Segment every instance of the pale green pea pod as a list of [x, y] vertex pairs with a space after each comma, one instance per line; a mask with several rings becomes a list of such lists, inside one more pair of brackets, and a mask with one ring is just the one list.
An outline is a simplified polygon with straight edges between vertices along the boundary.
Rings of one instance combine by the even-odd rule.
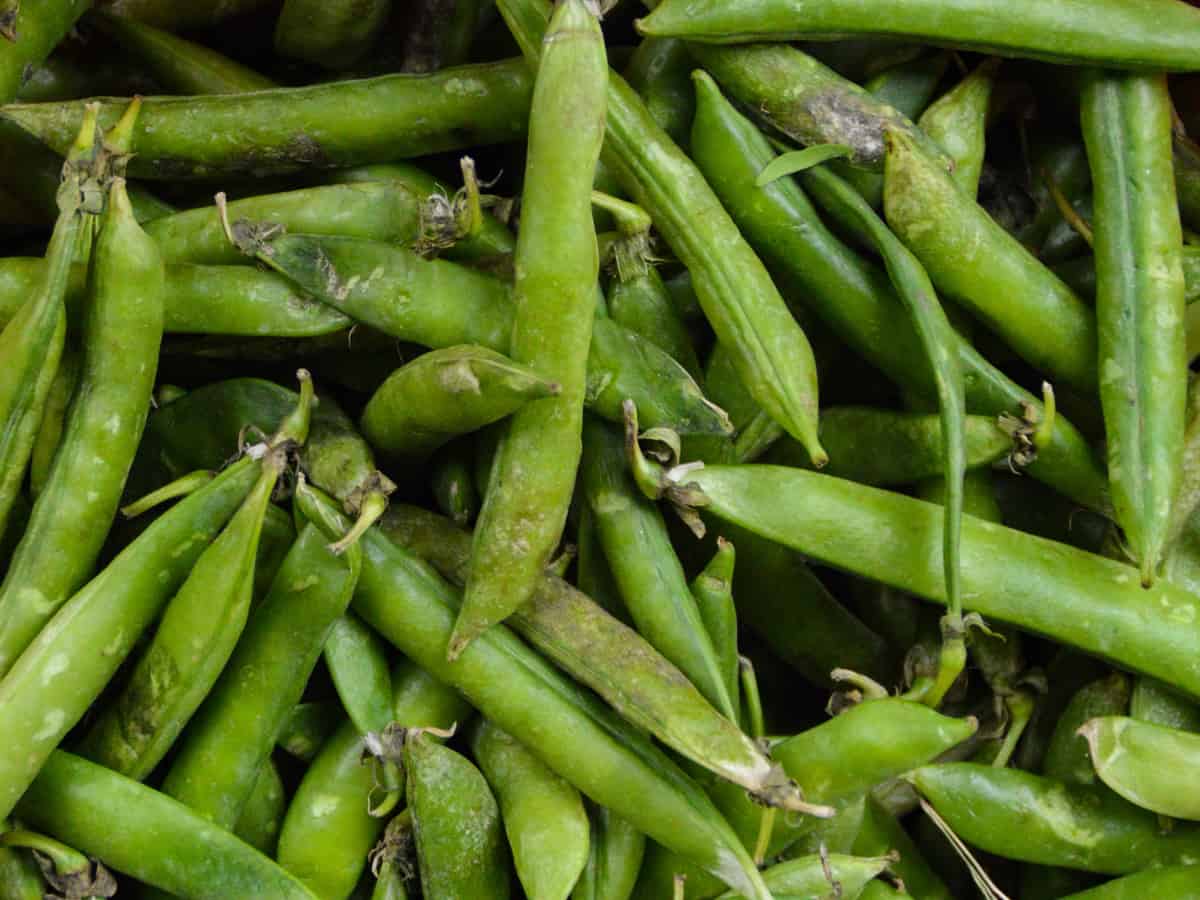
[[1200, 754], [1200, 735], [1154, 724], [1123, 716], [1107, 716], [1089, 720], [1078, 732], [1087, 739], [1093, 764], [1101, 781], [1121, 796], [1144, 809], [1181, 819], [1200, 820], [1200, 800], [1193, 789], [1193, 777]]
[[1129, 702], [1129, 715], [1137, 720], [1183, 731], [1200, 733], [1200, 710], [1194, 701], [1184, 697], [1160, 680], [1146, 676], [1138, 676], [1135, 680]]
[[[798, 898], [823, 897], [832, 892], [842, 900], [856, 900], [869, 882], [887, 870], [893, 861], [892, 857], [867, 858], [837, 854], [822, 856], [814, 854], [776, 864], [763, 872], [764, 880], [777, 898]], [[727, 892], [721, 895], [721, 900], [740, 900], [743, 895]]]
[[383, 641], [354, 614], [348, 612], [335, 622], [324, 644], [323, 655], [343, 707], [360, 733], [381, 732], [392, 720], [392, 685], [387, 663], [387, 648]]
[[691, 592], [696, 601], [701, 619], [713, 645], [733, 709], [733, 721], [739, 721], [739, 663], [737, 629], [737, 615], [732, 592], [733, 577], [736, 558], [734, 544], [718, 536], [717, 550], [705, 569], [694, 578], [690, 585]]
[[977, 196], [986, 145], [985, 136], [990, 98], [999, 61], [994, 59], [984, 62], [970, 75], [932, 105], [921, 116], [917, 123], [928, 137], [944, 150], [952, 163], [951, 177], [968, 196]]
[[460, 345], [427, 352], [393, 373], [370, 398], [360, 420], [364, 435], [378, 451], [394, 457], [412, 460], [426, 457], [457, 435], [470, 433], [506, 417], [532, 400], [558, 395], [562, 387], [530, 369], [482, 346]]
[[265, 855], [273, 858], [277, 841], [288, 799], [287, 793], [274, 762], [268, 759], [259, 774], [233, 829], [235, 835]]
[[473, 729], [470, 742], [473, 755], [497, 798], [518, 876], [529, 900], [566, 900], [588, 861], [590, 826], [579, 792], [547, 767], [512, 737], [485, 719], [480, 719]]
[[1060, 900], [1146, 900], [1151, 897], [1160, 900], [1189, 900], [1193, 897], [1196, 884], [1200, 882], [1200, 865], [1185, 865], [1153, 869], [1114, 880], [1089, 890], [1071, 894]]
[[644, 855], [646, 839], [644, 835], [622, 818], [603, 807], [591, 807], [591, 831], [588, 861], [570, 896], [571, 900], [628, 900], [632, 893]]

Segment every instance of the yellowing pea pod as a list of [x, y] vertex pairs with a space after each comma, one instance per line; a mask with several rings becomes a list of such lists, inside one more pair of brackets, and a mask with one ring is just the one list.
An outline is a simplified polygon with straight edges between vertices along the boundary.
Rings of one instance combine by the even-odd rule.
[[1200, 752], [1200, 735], [1158, 725], [1124, 716], [1105, 716], [1089, 720], [1078, 731], [1087, 740], [1092, 762], [1100, 780], [1118, 794], [1140, 807], [1174, 818], [1200, 820], [1200, 804], [1190, 786]]

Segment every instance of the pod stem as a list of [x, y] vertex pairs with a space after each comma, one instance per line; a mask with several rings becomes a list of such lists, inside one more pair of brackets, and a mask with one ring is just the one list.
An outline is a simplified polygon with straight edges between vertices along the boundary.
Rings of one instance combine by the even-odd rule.
[[47, 836], [20, 829], [15, 829], [0, 834], [0, 846], [28, 849], [32, 851], [49, 886], [65, 897], [96, 898], [109, 898], [117, 893], [117, 884], [113, 876], [103, 865], [68, 846]]
[[366, 532], [386, 511], [388, 504], [387, 494], [380, 491], [373, 491], [366, 494], [359, 504], [358, 515], [350, 530], [339, 540], [329, 545], [330, 551], [335, 555], [340, 556], [356, 543]]
[[215, 473], [209, 470], [198, 470], [181, 477], [141, 497], [128, 505], [121, 507], [120, 512], [127, 518], [134, 518], [167, 501], [188, 495], [207, 484], [215, 477]]

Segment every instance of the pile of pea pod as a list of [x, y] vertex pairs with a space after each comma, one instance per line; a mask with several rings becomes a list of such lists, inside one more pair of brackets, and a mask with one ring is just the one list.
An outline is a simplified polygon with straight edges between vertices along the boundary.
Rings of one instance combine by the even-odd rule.
[[1200, 7], [1168, 0], [0, 0], [0, 900], [112, 897], [291, 900], [876, 900], [1200, 899], [1200, 381], [1189, 370], [1200, 340], [1200, 124]]

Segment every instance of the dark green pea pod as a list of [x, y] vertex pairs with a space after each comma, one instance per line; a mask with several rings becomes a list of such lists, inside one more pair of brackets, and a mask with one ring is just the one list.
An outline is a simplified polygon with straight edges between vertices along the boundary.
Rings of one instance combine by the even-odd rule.
[[[47, 58], [24, 78], [15, 98], [19, 102], [42, 102], [75, 99], [92, 96], [131, 96], [149, 93], [154, 84], [133, 65], [121, 60], [89, 58], [85, 62], [65, 53], [58, 53]], [[15, 3], [19, 0], [4, 0], [8, 3]]]
[[10, 11], [12, 18], [6, 27], [17, 39], [0, 41], [0, 103], [10, 103], [30, 69], [45, 59], [89, 6], [88, 0], [49, 0], [42, 2], [23, 1]]
[[[109, 867], [151, 886], [182, 897], [217, 896], [237, 897], [268, 896], [282, 900], [315, 900], [316, 896], [270, 859], [224, 829], [217, 828], [184, 805], [133, 780], [64, 751], [54, 751], [21, 800], [19, 815], [27, 822], [90, 855], [104, 859]], [[114, 816], [119, 814], [121, 827], [114, 827]], [[148, 846], [156, 847], [158, 852], [146, 853]]]
[[[1096, 274], [1094, 257], [1088, 255], [1055, 265], [1052, 270], [1083, 298], [1094, 298], [1096, 289]], [[1185, 286], [1185, 301], [1189, 306], [1200, 299], [1200, 248], [1185, 244], [1181, 249], [1181, 257]]]
[[684, 367], [695, 380], [700, 381], [700, 366], [689, 334], [667, 292], [660, 275], [651, 264], [641, 263], [639, 270], [624, 276], [619, 275], [611, 281], [606, 292], [609, 314], [613, 320], [658, 346]]
[[216, 26], [230, 18], [249, 14], [264, 7], [267, 0], [227, 0], [216, 6], [206, 0], [102, 0], [102, 6], [115, 15], [147, 23], [159, 28], [175, 31]]
[[[1083, 233], [1090, 233], [1090, 225], [1095, 216], [1093, 193], [1090, 190], [1074, 198], [1066, 198], [1067, 202], [1062, 205], [1060, 213], [1067, 213], [1067, 217], [1060, 217], [1049, 230], [1037, 254], [1039, 258], [1048, 264], [1062, 263], [1087, 253], [1091, 247]], [[1068, 212], [1067, 203], [1074, 212]]]
[[1200, 53], [1195, 49], [1200, 37], [1200, 13], [1167, 0], [1152, 0], [1132, 6], [1119, 0], [1100, 0], [1083, 8], [1042, 4], [1033, 0], [1017, 0], [1000, 9], [983, 0], [969, 0], [947, 8], [936, 2], [911, 3], [888, 0], [846, 7], [836, 3], [798, 3], [793, 0], [751, 0], [730, 6], [717, 0], [665, 0], [652, 14], [636, 23], [641, 34], [682, 38], [707, 43], [745, 43], [753, 41], [790, 41], [810, 38], [830, 40], [858, 34], [882, 35], [1008, 55], [1068, 63], [1091, 62], [1119, 67], [1184, 70], [1200, 69]]
[[629, 84], [640, 96], [650, 116], [679, 147], [686, 147], [694, 109], [694, 94], [691, 84], [691, 72], [695, 64], [687, 47], [681, 40], [642, 40], [635, 50], [623, 74]]
[[1190, 780], [1187, 773], [1193, 769], [1200, 746], [1200, 735], [1138, 720], [1130, 717], [1109, 715], [1090, 719], [1078, 731], [1087, 741], [1092, 763], [1099, 779], [1118, 794], [1139, 807], [1162, 815], [1191, 820], [1200, 819], [1200, 807], [1189, 788]]
[[903, 883], [908, 893], [923, 900], [952, 900], [952, 895], [947, 887], [922, 856], [918, 848], [899, 821], [872, 798], [868, 797], [859, 831], [853, 842], [852, 849], [857, 856], [881, 856], [893, 852], [899, 854], [890, 865], [890, 869]]
[[[191, 721], [160, 788], [223, 828], [234, 828], [266, 766], [284, 719], [297, 704], [335, 621], [348, 607], [362, 561], [356, 547], [335, 557], [320, 531], [311, 525], [301, 531], [261, 606], [250, 617], [228, 664]], [[159, 632], [168, 624], [169, 608]]]
[[404, 71], [418, 73], [438, 70], [447, 66], [459, 65], [467, 60], [475, 36], [490, 10], [492, 0], [420, 0], [416, 7], [404, 45]]
[[435, 502], [440, 511], [460, 527], [466, 527], [473, 523], [479, 511], [480, 497], [474, 485], [471, 454], [473, 447], [467, 438], [453, 442], [441, 451], [434, 461], [431, 477], [431, 487]]
[[[320, 897], [341, 900], [350, 896], [367, 862], [368, 854], [384, 827], [384, 820], [369, 813], [370, 796], [375, 787], [371, 768], [363, 764], [364, 741], [355, 723], [346, 719], [324, 743], [299, 784], [283, 821], [276, 856], [281, 866], [298, 877]], [[404, 659], [392, 669], [392, 717], [406, 727], [448, 728], [467, 719], [472, 710], [456, 692]]]
[[[1138, 676], [1134, 681], [1129, 701], [1129, 715], [1137, 720], [1188, 732], [1200, 733], [1200, 712], [1195, 703], [1182, 696], [1161, 681], [1145, 676]], [[1123, 714], [1125, 710], [1114, 710], [1110, 712], [1098, 712], [1094, 715]]]
[[561, 386], [538, 375], [535, 371], [485, 347], [461, 345], [428, 352], [394, 372], [369, 399], [360, 419], [363, 434], [379, 452], [409, 461], [427, 457], [453, 438], [477, 430], [511, 415], [531, 401], [560, 394]]
[[61, 443], [0, 590], [0, 673], [6, 672], [49, 619], [91, 575], [116, 513], [150, 408], [163, 325], [164, 270], [161, 256], [133, 217], [122, 178], [113, 182], [92, 253], [79, 382], [65, 422]]
[[[132, 177], [172, 180], [246, 174], [257, 176], [388, 161], [470, 146], [479, 146], [519, 139], [524, 133], [532, 80], [523, 61], [516, 60], [452, 68], [429, 76], [394, 75], [228, 95], [146, 98], [134, 138], [129, 173]], [[3, 115], [63, 154], [80, 122], [80, 102], [7, 105]], [[121, 106], [115, 102], [101, 103], [100, 122], [106, 127], [114, 122]]]
[[268, 857], [273, 857], [288, 799], [287, 793], [275, 764], [272, 760], [268, 759], [255, 779], [253, 787], [232, 830], [236, 836]]
[[337, 69], [351, 66], [368, 52], [383, 28], [391, 8], [391, 0], [367, 0], [361, 3], [350, 0], [285, 0], [275, 27], [274, 46], [279, 55]]
[[[764, 879], [776, 897], [820, 897], [831, 891], [845, 900], [857, 900], [869, 882], [889, 869], [895, 860], [890, 856], [868, 858], [833, 853], [806, 856], [775, 864], [764, 871]], [[731, 892], [720, 895], [722, 900], [738, 900], [742, 896]]]
[[1070, 784], [1089, 785], [1096, 783], [1096, 775], [1088, 754], [1087, 742], [1077, 732], [1088, 721], [1096, 717], [1124, 715], [1130, 707], [1131, 693], [1129, 677], [1121, 673], [1114, 673], [1108, 677], [1084, 686], [1077, 691], [1060, 715], [1045, 755], [1041, 770], [1044, 775]]
[[[598, 804], [606, 805], [647, 834], [669, 844], [697, 864], [759, 900], [769, 896], [749, 856], [699, 788], [638, 729], [630, 727], [589, 694], [575, 688], [502, 625], [485, 631], [453, 664], [445, 659], [445, 649], [454, 619], [456, 592], [430, 568], [374, 530], [363, 535], [364, 569], [354, 603], [357, 612], [389, 641], [436, 677], [459, 689], [480, 711], [534, 750], [543, 761]], [[331, 502], [308, 488], [296, 494], [306, 516], [335, 537], [347, 526]], [[555, 741], [538, 741], [549, 727], [556, 736]]]
[[278, 747], [288, 754], [303, 762], [311, 762], [324, 742], [340, 723], [342, 715], [341, 707], [334, 701], [313, 701], [299, 703], [288, 715], [276, 739]]
[[271, 89], [277, 87], [276, 83], [252, 70], [206, 47], [132, 18], [117, 16], [98, 11], [88, 17], [87, 22], [115, 43], [142, 69], [147, 72], [170, 93], [200, 95], [237, 93]]
[[387, 649], [381, 638], [352, 613], [348, 612], [334, 622], [324, 643], [324, 659], [344, 709], [360, 734], [381, 733], [392, 720], [392, 687], [389, 672]]
[[739, 721], [740, 673], [737, 628], [737, 614], [732, 592], [736, 555], [734, 544], [718, 536], [716, 551], [706, 567], [692, 580], [690, 587], [703, 623], [715, 650], [729, 696], [734, 708], [734, 721]]
[[1179, 459], [1183, 450], [1188, 372], [1184, 326], [1185, 301], [1181, 257], [1182, 235], [1172, 171], [1171, 140], [1171, 104], [1165, 76], [1091, 74], [1081, 96], [1081, 119], [1095, 190], [1095, 234], [1097, 277], [1096, 318], [1099, 328], [1099, 385], [1105, 420], [1110, 480], [1117, 523], [1122, 527], [1132, 558], [1140, 566], [1143, 584], [1151, 584], [1166, 550], [1173, 503], [1180, 480]]
[[46, 836], [19, 829], [14, 829], [0, 833], [0, 847], [21, 848], [32, 851], [48, 887], [52, 890], [68, 897], [104, 898], [113, 896], [117, 891], [117, 883], [111, 873], [101, 864], [76, 850]]
[[1186, 900], [1193, 892], [1200, 875], [1200, 865], [1182, 865], [1159, 868], [1116, 879], [1098, 887], [1064, 896], [1060, 900], [1142, 900], [1149, 897], [1160, 898], [1164, 900]]
[[590, 810], [591, 826], [588, 861], [570, 896], [570, 900], [629, 900], [643, 859], [646, 841], [645, 836], [626, 821], [605, 808], [592, 806]]
[[1063, 711], [1077, 692], [1087, 685], [1110, 674], [1109, 668], [1098, 660], [1068, 649], [1060, 649], [1046, 665], [1047, 690], [1040, 698], [1014, 760], [1016, 767], [1041, 773], [1046, 752]]
[[965, 193], [973, 197], [977, 195], [986, 144], [985, 135], [992, 90], [999, 61], [994, 59], [986, 61], [952, 90], [940, 98], [921, 115], [918, 124], [928, 137], [941, 147], [953, 163], [951, 176]]
[[30, 492], [35, 498], [45, 486], [56, 454], [62, 439], [68, 411], [79, 379], [81, 364], [80, 354], [66, 347], [60, 361], [59, 367], [45, 402], [41, 421], [30, 455], [29, 470]]
[[1200, 223], [1200, 148], [1182, 132], [1178, 125], [1174, 128], [1173, 141], [1174, 155], [1173, 168], [1180, 215], [1184, 224], [1193, 229]]
[[408, 800], [415, 836], [423, 896], [432, 900], [457, 900], [468, 897], [484, 900], [503, 900], [509, 896], [509, 862], [501, 829], [500, 811], [484, 777], [466, 758], [435, 741], [419, 728], [406, 733], [404, 741], [404, 766], [406, 771]]
[[[1061, 135], [1053, 132], [1042, 137], [1033, 147], [1031, 163], [1032, 173], [1031, 196], [1034, 204], [1035, 212], [1029, 223], [1016, 231], [1016, 236], [1026, 246], [1036, 250], [1042, 247], [1051, 228], [1061, 221], [1061, 214], [1052, 194], [1053, 187], [1067, 197], [1078, 197], [1088, 189], [1090, 177], [1085, 150], [1076, 134]], [[1064, 278], [1077, 292], [1086, 293]]]
[[1164, 835], [1154, 813], [1139, 809], [1102, 786], [1074, 786], [1014, 769], [967, 763], [948, 763], [919, 768], [906, 776], [959, 837], [979, 849], [1012, 859], [1116, 875], [1193, 860], [1200, 845], [1200, 828], [1182, 824]]
[[529, 900], [566, 900], [588, 861], [590, 834], [589, 821], [578, 791], [548, 768], [511, 736], [481, 717], [473, 726], [470, 738], [471, 752], [496, 797], [518, 878]]

